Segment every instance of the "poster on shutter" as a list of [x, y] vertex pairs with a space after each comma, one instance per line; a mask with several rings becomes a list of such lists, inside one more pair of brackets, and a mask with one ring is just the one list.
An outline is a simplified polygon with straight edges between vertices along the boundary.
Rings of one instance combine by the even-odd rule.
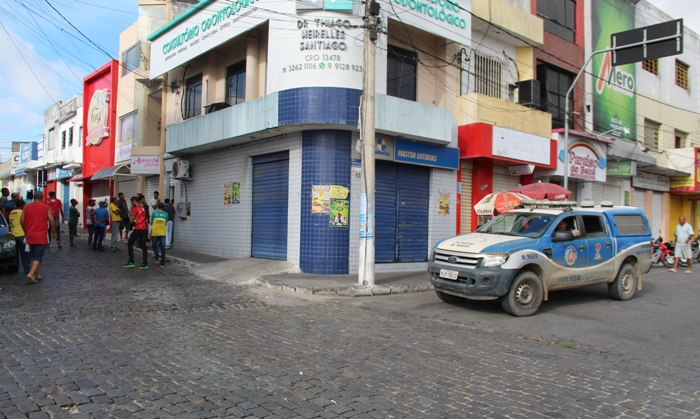
[[330, 211], [330, 185], [312, 185], [312, 203], [311, 214], [328, 214]]
[[440, 195], [439, 202], [438, 211], [438, 215], [450, 215], [450, 191], [439, 191], [439, 197]]
[[339, 227], [348, 228], [348, 213], [349, 201], [347, 200], [336, 199], [331, 202], [330, 219], [330, 227]]
[[232, 205], [233, 203], [233, 185], [230, 183], [224, 185], [224, 205]]

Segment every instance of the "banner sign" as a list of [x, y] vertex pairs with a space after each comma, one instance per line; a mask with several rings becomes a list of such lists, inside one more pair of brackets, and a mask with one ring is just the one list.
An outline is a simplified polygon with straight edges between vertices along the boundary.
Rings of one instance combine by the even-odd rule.
[[408, 141], [399, 139], [395, 139], [395, 152], [394, 161], [399, 162], [417, 164], [421, 165], [451, 169], [455, 170], [459, 168], [459, 150], [455, 148], [441, 147], [428, 144]]
[[682, 194], [689, 193], [696, 193], [700, 191], [700, 163], [699, 165], [700, 157], [700, 149], [696, 149], [695, 154], [695, 165], [690, 176], [679, 176], [670, 178], [670, 193]]
[[513, 130], [501, 127], [493, 126], [492, 145], [492, 155], [516, 160], [525, 161], [546, 165], [550, 165], [550, 139], [523, 132]]
[[523, 165], [517, 165], [509, 166], [509, 171], [512, 176], [526, 175], [530, 175], [534, 173], [535, 165], [531, 164], [527, 164]]
[[653, 174], [642, 172], [638, 172], [632, 179], [632, 187], [639, 188], [664, 192], [669, 192], [670, 188], [670, 178], [665, 176]]
[[155, 175], [160, 173], [160, 156], [132, 156], [131, 159], [130, 170], [131, 174], [138, 175]]
[[607, 169], [607, 175], [626, 176], [633, 176], [637, 174], [636, 167], [636, 162], [629, 160], [622, 161], [609, 161]]
[[[636, 132], [636, 101], [635, 97], [636, 83], [635, 64], [630, 64], [612, 67], [612, 54], [608, 52], [604, 54], [598, 54], [593, 57], [593, 115], [594, 131], [608, 133], [612, 136], [635, 141], [637, 137]], [[592, 28], [593, 48], [596, 52], [610, 47], [611, 34], [628, 30], [635, 28], [635, 7], [626, 0], [592, 0]]]

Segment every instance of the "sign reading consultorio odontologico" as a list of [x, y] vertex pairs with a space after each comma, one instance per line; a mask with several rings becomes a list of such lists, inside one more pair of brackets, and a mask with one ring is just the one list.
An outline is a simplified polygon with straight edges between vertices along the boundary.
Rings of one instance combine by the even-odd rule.
[[[292, 24], [294, 29], [307, 36], [302, 43], [300, 38], [295, 49], [335, 51], [351, 51], [353, 45], [361, 49], [363, 43], [356, 40], [357, 35], [349, 33], [356, 30], [360, 35], [364, 4], [356, 0], [304, 0], [290, 1], [268, 0], [202, 0], [178, 18], [155, 32], [148, 38], [152, 43], [150, 76], [155, 78], [244, 33], [269, 21], [271, 33], [276, 23]], [[469, 0], [391, 0], [382, 3], [382, 16], [394, 19], [465, 46], [470, 46], [471, 19], [467, 11], [471, 8]], [[269, 37], [269, 46], [274, 48], [275, 43], [296, 37], [288, 32], [283, 38]], [[318, 63], [330, 61], [319, 57]], [[327, 23], [342, 20], [340, 25]], [[345, 26], [349, 21], [353, 28]]]

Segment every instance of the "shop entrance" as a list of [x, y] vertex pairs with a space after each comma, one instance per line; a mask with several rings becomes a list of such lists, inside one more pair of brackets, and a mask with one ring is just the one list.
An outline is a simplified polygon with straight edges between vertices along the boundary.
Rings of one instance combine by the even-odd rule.
[[376, 177], [375, 222], [376, 226], [375, 257], [377, 263], [408, 262], [418, 262], [427, 261], [428, 253], [429, 211], [430, 169], [422, 166], [408, 165], [382, 161], [376, 161]]
[[287, 260], [288, 197], [289, 167], [289, 152], [285, 151], [266, 155], [253, 157], [252, 231], [251, 242], [251, 256], [266, 259]]

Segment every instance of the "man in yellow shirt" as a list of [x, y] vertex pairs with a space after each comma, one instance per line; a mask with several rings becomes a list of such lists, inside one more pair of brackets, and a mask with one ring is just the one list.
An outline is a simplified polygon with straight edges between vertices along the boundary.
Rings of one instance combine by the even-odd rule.
[[31, 267], [30, 264], [30, 257], [25, 247], [25, 234], [20, 221], [22, 216], [25, 203], [23, 200], [17, 200], [15, 209], [10, 212], [9, 216], [10, 232], [15, 238], [16, 242], [16, 246], [18, 249], [20, 260], [25, 273], [29, 273]]
[[111, 197], [109, 208], [110, 219], [111, 235], [111, 251], [114, 252], [118, 250], [117, 244], [119, 227], [122, 219], [120, 211], [118, 205], [118, 201], [117, 197]]

